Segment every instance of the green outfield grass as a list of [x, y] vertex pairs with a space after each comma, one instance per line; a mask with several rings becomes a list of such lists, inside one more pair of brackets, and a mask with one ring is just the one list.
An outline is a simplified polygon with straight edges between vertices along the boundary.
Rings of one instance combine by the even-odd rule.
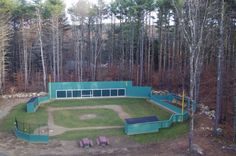
[[70, 131], [66, 132], [61, 135], [56, 136], [52, 137], [53, 139], [64, 140], [76, 140], [81, 139], [87, 137], [92, 138], [90, 139], [94, 139], [98, 137], [99, 136], [104, 136], [104, 135], [108, 137], [109, 136], [118, 136], [122, 137], [123, 136], [124, 138], [125, 134], [123, 128], [119, 128], [121, 129], [112, 129], [96, 130], [88, 130], [74, 131]]
[[90, 99], [70, 100], [56, 100], [45, 105], [47, 105], [51, 107], [65, 107], [82, 106], [86, 106], [105, 105], [118, 105], [122, 106], [123, 110], [128, 113], [131, 117], [140, 117], [154, 115], [158, 116], [160, 120], [170, 119], [168, 118], [172, 115], [169, 112], [153, 104], [152, 104], [145, 99], [139, 98], [112, 98], [108, 99]]
[[[65, 127], [70, 128], [92, 127], [101, 126], [122, 126], [123, 124], [123, 122], [119, 117], [117, 113], [110, 109], [90, 109], [84, 110], [78, 109], [76, 110], [66, 110], [54, 111], [53, 114], [55, 124]], [[96, 116], [90, 119], [82, 119], [80, 118], [87, 115], [94, 115]]]

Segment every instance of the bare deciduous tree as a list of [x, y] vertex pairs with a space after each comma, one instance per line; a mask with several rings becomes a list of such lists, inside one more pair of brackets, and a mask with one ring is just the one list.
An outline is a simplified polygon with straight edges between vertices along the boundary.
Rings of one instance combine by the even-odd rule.
[[225, 12], [224, 5], [224, 0], [220, 0], [221, 11], [220, 26], [220, 35], [219, 48], [217, 58], [217, 88], [216, 105], [216, 115], [214, 127], [214, 135], [218, 135], [217, 129], [219, 126], [221, 106], [222, 92], [222, 70], [223, 62], [224, 46], [224, 16]]
[[[210, 10], [211, 6], [211, 1], [209, 0], [194, 0], [178, 1], [172, 0], [172, 2], [178, 15], [181, 26], [182, 32], [184, 33], [184, 37], [186, 42], [188, 46], [189, 56], [189, 64], [190, 68], [189, 72], [190, 78], [190, 87], [189, 94], [191, 99], [196, 100], [198, 95], [196, 94], [198, 93], [197, 89], [199, 89], [199, 78], [201, 73], [201, 69], [203, 64], [203, 54], [204, 54], [202, 49], [203, 41], [206, 36], [207, 35], [203, 33], [206, 27], [207, 18], [209, 15]], [[189, 113], [191, 118], [190, 122], [189, 141], [189, 149], [192, 153], [193, 145], [194, 122], [194, 114], [193, 105], [190, 106]]]
[[235, 56], [234, 59], [235, 57], [234, 63], [235, 61], [234, 66], [234, 90], [233, 105], [233, 141], [236, 142], [236, 54]]
[[40, 52], [42, 64], [43, 74], [43, 84], [44, 90], [45, 92], [47, 87], [46, 76], [46, 72], [44, 53], [43, 47], [42, 36], [42, 20], [40, 7], [36, 7], [37, 21], [37, 30], [40, 46]]
[[2, 14], [1, 12], [0, 17], [0, 92], [2, 92], [4, 88], [5, 79], [6, 63], [6, 57], [8, 45], [9, 40], [11, 36], [9, 35], [11, 34], [9, 24], [9, 19], [10, 19], [8, 14]]

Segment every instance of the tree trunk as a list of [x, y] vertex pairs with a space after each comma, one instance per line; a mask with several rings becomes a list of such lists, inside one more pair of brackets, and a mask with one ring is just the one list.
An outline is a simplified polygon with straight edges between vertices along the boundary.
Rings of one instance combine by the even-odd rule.
[[6, 67], [5, 62], [6, 64], [6, 56], [8, 43], [10, 36], [10, 32], [8, 22], [9, 18], [8, 20], [8, 15], [5, 15], [1, 14], [0, 17], [0, 93], [1, 95], [4, 90], [5, 78]]
[[148, 84], [150, 84], [151, 70], [151, 41], [152, 39], [151, 32], [153, 28], [151, 24], [151, 14], [149, 11], [148, 18], [149, 18], [148, 23], [148, 31], [149, 29], [148, 34], [148, 48], [147, 63], [147, 80]]
[[79, 81], [79, 76], [80, 70], [79, 66], [80, 68], [79, 64], [80, 66], [80, 56], [79, 58], [80, 54], [79, 56], [80, 52], [80, 47], [79, 49], [80, 45], [79, 46], [80, 42], [79, 40], [80, 33], [79, 35], [79, 30], [78, 30], [76, 25], [73, 25], [73, 34], [74, 44], [75, 60], [75, 66], [76, 80]]
[[52, 16], [52, 53], [53, 57], [52, 55], [53, 59], [52, 57], [53, 61], [53, 68], [52, 66], [53, 70], [53, 80], [55, 83], [56, 79], [56, 40], [55, 25], [55, 20]]
[[224, 11], [224, 0], [221, 0], [221, 12], [220, 29], [220, 40], [218, 53], [217, 62], [218, 60], [217, 67], [217, 88], [216, 105], [216, 112], [214, 128], [214, 135], [218, 135], [217, 133], [217, 129], [219, 126], [220, 117], [221, 111], [221, 104], [222, 94], [221, 89], [222, 91], [222, 68], [223, 62], [224, 44]]
[[144, 11], [141, 16], [141, 20], [140, 21], [141, 25], [140, 30], [140, 71], [139, 75], [140, 73], [139, 83], [140, 87], [143, 83], [143, 76], [144, 60]]
[[[190, 96], [193, 100], [194, 94], [195, 81], [194, 72], [194, 54], [195, 52], [193, 51], [194, 47], [195, 46], [191, 45], [189, 50], [190, 52]], [[190, 152], [192, 152], [193, 138], [194, 122], [194, 113], [192, 109], [192, 104], [191, 102], [191, 107], [187, 107], [190, 109], [188, 111], [190, 115], [190, 124], [189, 139], [189, 148]]]
[[[200, 81], [200, 77], [199, 77], [201, 72], [203, 57], [202, 55], [204, 54], [201, 50], [203, 39], [203, 37], [206, 37], [204, 33], [206, 22], [207, 17], [209, 14], [207, 7], [211, 7], [208, 5], [208, 1], [194, 0], [187, 0], [184, 4], [183, 8], [179, 9], [176, 4], [176, 1], [172, 0], [172, 4], [173, 3], [178, 16], [179, 16], [179, 20], [181, 23], [182, 31], [184, 35], [185, 40], [189, 48], [189, 53], [190, 79], [190, 89], [189, 93], [192, 100], [196, 100], [197, 98], [197, 94], [198, 90], [197, 86], [199, 81]], [[190, 121], [189, 142], [189, 149], [192, 154], [193, 151], [193, 144], [194, 122], [194, 108], [192, 103], [190, 108], [189, 106]]]
[[41, 13], [39, 9], [40, 8], [37, 8], [37, 12], [38, 20], [37, 27], [39, 39], [40, 45], [40, 51], [42, 64], [43, 72], [43, 84], [44, 90], [45, 92], [47, 87], [46, 82], [46, 71], [44, 57], [43, 47], [42, 36], [42, 21], [40, 13]]
[[158, 62], [159, 66], [158, 64], [159, 72], [162, 70], [162, 58], [163, 52], [162, 47], [163, 49], [162, 44], [162, 34], [163, 36], [162, 31], [162, 19], [163, 21], [162, 16], [162, 10], [160, 10], [159, 13], [159, 21], [160, 19], [159, 27], [160, 25], [159, 32], [159, 36], [160, 34], [159, 39], [159, 55], [158, 59], [159, 57]]
[[83, 57], [83, 52], [84, 48], [83, 50], [84, 45], [83, 47], [84, 43], [84, 25], [83, 27], [84, 23], [82, 19], [81, 26], [81, 37], [80, 52], [80, 81], [83, 81], [83, 62], [84, 64]]
[[[233, 104], [233, 142], [236, 143], [236, 54], [233, 55], [235, 55], [234, 58], [234, 89]], [[235, 48], [233, 44], [233, 50], [235, 53]]]
[[23, 60], [24, 64], [23, 62], [24, 66], [24, 89], [26, 92], [28, 85], [28, 54], [27, 47], [28, 49], [27, 44], [27, 33], [25, 29], [24, 22], [23, 18], [21, 21], [22, 25], [22, 32], [23, 48]]
[[56, 59], [56, 80], [59, 81], [60, 81], [60, 72], [61, 74], [60, 67], [60, 61], [61, 63], [60, 58], [60, 44], [61, 46], [60, 41], [59, 35], [60, 37], [59, 27], [58, 18], [57, 16], [55, 24], [56, 28], [55, 26], [56, 36], [56, 57], [55, 55]]

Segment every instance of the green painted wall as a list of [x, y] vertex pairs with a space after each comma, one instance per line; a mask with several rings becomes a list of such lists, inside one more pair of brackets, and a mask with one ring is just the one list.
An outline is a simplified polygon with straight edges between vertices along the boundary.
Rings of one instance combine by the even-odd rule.
[[29, 142], [40, 143], [48, 143], [49, 139], [49, 136], [47, 135], [40, 135], [28, 134], [21, 131], [16, 128], [15, 130], [15, 134], [17, 137], [18, 138]]
[[145, 123], [131, 124], [129, 124], [125, 123], [125, 133], [128, 135], [140, 134], [149, 133], [158, 132], [159, 130], [158, 122], [149, 122]]
[[56, 91], [63, 90], [63, 91], [68, 90], [74, 90], [93, 89], [117, 89], [122, 88], [126, 90], [126, 92], [125, 96], [132, 97], [142, 97], [146, 98], [150, 97], [151, 91], [151, 87], [134, 86], [132, 85], [132, 81], [98, 81], [96, 82], [53, 82], [49, 83], [49, 89], [48, 96], [43, 97], [39, 97], [35, 98], [29, 102], [27, 104], [27, 112], [33, 112], [37, 111], [38, 105], [40, 105], [42, 103], [47, 102], [51, 99], [56, 99]]
[[32, 112], [30, 113], [35, 112], [36, 112], [38, 107], [41, 103], [48, 102], [49, 101], [49, 97], [47, 96], [43, 96], [45, 97], [36, 97], [32, 98], [28, 103], [27, 101], [27, 108], [26, 106], [27, 111], [26, 109], [27, 112]]
[[134, 86], [130, 86], [128, 87], [127, 88], [127, 96], [136, 97], [144, 97], [146, 98], [150, 96], [151, 92], [151, 87], [144, 87]]
[[51, 99], [55, 99], [56, 97], [56, 90], [68, 90], [85, 89], [99, 89], [116, 88], [124, 88], [132, 86], [132, 82], [130, 81], [99, 81], [95, 82], [53, 82], [49, 83], [49, 96]]
[[124, 88], [126, 89], [126, 96], [146, 97], [149, 97], [151, 92], [151, 87], [146, 87], [132, 86], [132, 81], [99, 81], [95, 82], [53, 82], [49, 83], [49, 95], [50, 99], [55, 99], [56, 97], [56, 91], [59, 90], [74, 90], [79, 89], [77, 90], [84, 89], [99, 89]]

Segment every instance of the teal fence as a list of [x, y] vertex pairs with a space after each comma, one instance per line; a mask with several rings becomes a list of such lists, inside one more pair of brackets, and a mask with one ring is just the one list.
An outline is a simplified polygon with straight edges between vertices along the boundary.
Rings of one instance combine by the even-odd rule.
[[15, 134], [17, 138], [30, 142], [44, 143], [48, 143], [49, 138], [48, 133], [48, 126], [45, 124], [34, 124], [18, 121], [16, 118], [15, 121]]
[[[174, 98], [175, 99], [182, 101], [182, 97], [178, 95], [171, 93], [169, 93], [165, 95], [151, 95], [150, 98], [151, 101], [154, 101], [154, 103], [160, 105], [158, 106], [164, 107], [170, 111], [172, 111], [174, 113], [182, 113], [182, 109], [167, 102], [166, 101], [172, 102]], [[187, 108], [192, 108], [194, 112], [196, 111], [197, 107], [197, 102], [196, 102], [192, 100], [188, 97], [185, 97], [184, 100], [187, 104]]]
[[173, 113], [182, 113], [182, 109], [176, 106], [170, 104], [164, 101], [172, 101], [173, 99], [174, 98], [170, 95], [166, 96], [165, 95], [166, 99], [162, 96], [156, 95], [152, 95], [150, 98], [150, 99], [153, 103], [165, 108], [166, 109], [172, 112]]
[[[188, 107], [193, 109], [194, 113], [196, 111], [197, 107], [197, 102], [193, 100], [192, 101], [189, 97], [185, 96], [184, 99], [184, 101], [187, 101], [188, 105]], [[176, 99], [181, 100], [182, 100], [182, 97], [178, 95], [172, 93], [168, 93], [171, 94], [169, 95]], [[194, 107], [191, 107], [192, 106]]]
[[40, 104], [45, 102], [49, 101], [49, 97], [47, 96], [43, 97], [36, 97], [32, 98], [27, 102], [26, 107], [27, 112], [31, 112], [29, 113], [33, 112], [36, 112], [38, 107], [39, 107]]
[[48, 143], [49, 139], [49, 136], [47, 135], [38, 135], [26, 133], [22, 131], [17, 128], [15, 130], [15, 134], [17, 138], [30, 142], [41, 143]]
[[127, 124], [125, 121], [125, 133], [128, 135], [142, 134], [147, 133], [157, 132], [162, 128], [167, 128], [171, 127], [172, 124], [178, 122], [182, 122], [188, 119], [188, 114], [186, 111], [183, 115], [181, 114], [172, 114], [172, 116], [167, 120], [158, 121], [154, 122], [149, 122], [133, 124]]
[[46, 96], [42, 97], [38, 97], [38, 102], [39, 104], [47, 102], [50, 100], [49, 97], [50, 96]]
[[[150, 101], [159, 106], [164, 108], [173, 113], [169, 119], [167, 120], [158, 121], [152, 122], [139, 123], [133, 124], [129, 124], [125, 122], [125, 133], [128, 135], [141, 134], [145, 133], [158, 132], [160, 128], [168, 128], [174, 123], [178, 122], [182, 122], [188, 119], [189, 116], [187, 110], [184, 110], [184, 112], [182, 112], [182, 109], [167, 102], [167, 101], [171, 101], [170, 102], [175, 98], [182, 99], [179, 96], [171, 94], [168, 94], [164, 95], [151, 95], [149, 99]], [[196, 103], [191, 103], [195, 105], [194, 106], [193, 108], [195, 108]], [[189, 101], [188, 104], [190, 104]], [[187, 100], [189, 99], [184, 99]]]
[[113, 97], [139, 97], [148, 98], [150, 95], [151, 91], [151, 87], [135, 86], [132, 85], [132, 81], [103, 81], [99, 82], [51, 82], [49, 84], [49, 89], [48, 96], [42, 97], [35, 97], [30, 99], [27, 103], [27, 112], [36, 112], [40, 104], [47, 101], [57, 99], [66, 99], [95, 98], [107, 97], [105, 98]]

